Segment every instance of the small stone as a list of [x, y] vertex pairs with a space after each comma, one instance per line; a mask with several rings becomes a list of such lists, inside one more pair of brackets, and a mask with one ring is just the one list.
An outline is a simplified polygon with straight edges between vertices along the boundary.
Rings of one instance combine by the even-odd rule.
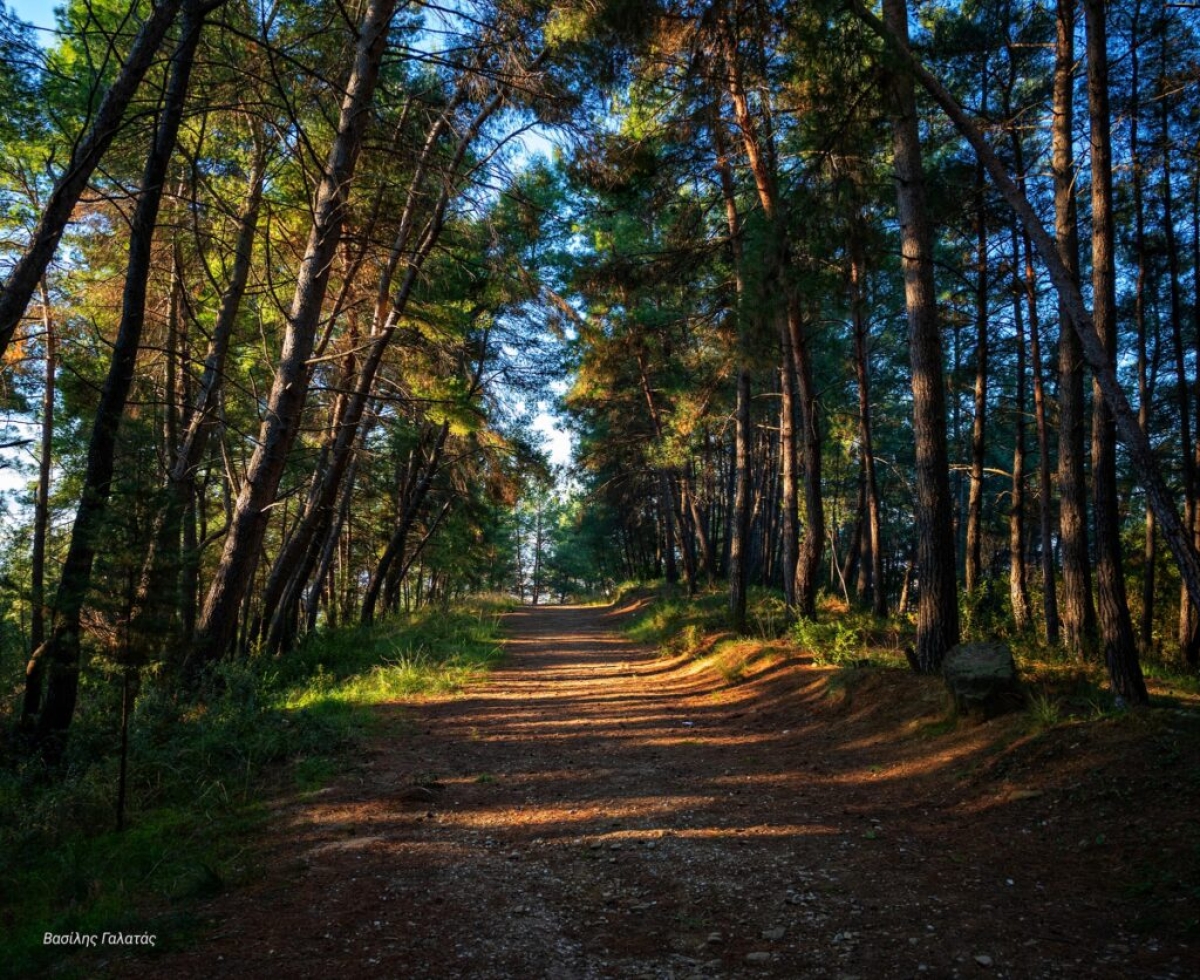
[[745, 962], [753, 964], [765, 964], [770, 962], [772, 958], [772, 953], [765, 951], [757, 951], [746, 954], [745, 958]]
[[991, 968], [994, 962], [992, 958], [985, 954], [979, 954], [974, 956], [975, 961], [981, 968]]
[[719, 932], [713, 932], [706, 938], [706, 944], [713, 945], [721, 944], [725, 941], [723, 935]]
[[761, 938], [771, 941], [778, 941], [784, 938], [786, 931], [783, 927], [764, 929], [761, 934]]
[[651, 850], [656, 849], [657, 845], [656, 841], [652, 840], [645, 840], [644, 845], [645, 849]]
[[590, 849], [595, 850], [602, 849], [603, 845], [601, 841], [594, 841], [589, 844]]

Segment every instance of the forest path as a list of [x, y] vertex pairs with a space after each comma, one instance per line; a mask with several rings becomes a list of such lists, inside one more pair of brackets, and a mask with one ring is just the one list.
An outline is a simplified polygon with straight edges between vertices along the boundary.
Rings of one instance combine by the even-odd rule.
[[1126, 977], [1189, 976], [1188, 947], [1162, 945], [1120, 932], [1121, 907], [1090, 882], [1105, 877], [1104, 858], [1057, 853], [1038, 821], [1041, 792], [1008, 792], [1004, 806], [963, 801], [959, 775], [985, 749], [986, 736], [967, 736], [939, 749], [882, 715], [832, 726], [804, 678], [818, 673], [781, 660], [747, 683], [729, 684], [685, 658], [665, 659], [622, 638], [620, 614], [600, 607], [523, 608], [507, 618], [508, 659], [488, 680], [459, 696], [382, 709], [396, 719], [365, 762], [327, 790], [280, 809], [260, 880], [220, 896], [200, 911], [213, 931], [186, 950], [124, 964], [118, 976], [189, 978], [563, 978], [661, 978]]

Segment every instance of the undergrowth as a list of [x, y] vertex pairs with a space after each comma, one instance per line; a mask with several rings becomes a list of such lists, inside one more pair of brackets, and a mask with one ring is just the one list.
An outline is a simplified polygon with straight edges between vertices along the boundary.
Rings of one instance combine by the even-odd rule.
[[[738, 648], [747, 662], [740, 665], [728, 656], [714, 658], [713, 665], [729, 682], [742, 678], [748, 665], [766, 645], [808, 656], [814, 666], [850, 673], [875, 668], [909, 671], [905, 650], [915, 642], [915, 616], [897, 616], [881, 619], [834, 596], [820, 596], [816, 618], [789, 617], [779, 592], [753, 587], [748, 596], [747, 635]], [[1012, 650], [1020, 678], [1028, 693], [1027, 710], [1030, 729], [1041, 731], [1063, 723], [1103, 719], [1120, 713], [1109, 687], [1103, 663], [1083, 660], [1061, 646], [1047, 646], [1033, 630], [1018, 631], [1004, 624], [999, 595], [984, 590], [962, 600], [963, 642], [986, 639], [1002, 639]], [[654, 596], [626, 631], [634, 640], [656, 646], [664, 654], [710, 658], [724, 651], [728, 630], [728, 593], [722, 589], [709, 589], [689, 598], [680, 588], [660, 585], [650, 588]], [[1148, 657], [1142, 664], [1156, 705], [1194, 709], [1200, 699], [1200, 676]], [[835, 687], [843, 682], [835, 675], [830, 681]]]
[[[10, 749], [0, 768], [0, 940], [7, 976], [42, 976], [63, 958], [61, 947], [43, 946], [44, 934], [157, 933], [156, 952], [184, 941], [194, 926], [186, 912], [187, 900], [209, 895], [254, 871], [248, 849], [252, 832], [266, 817], [265, 799], [280, 792], [316, 790], [348, 763], [379, 717], [367, 707], [381, 702], [460, 690], [500, 658], [498, 603], [478, 602], [455, 610], [434, 609], [364, 629], [345, 629], [318, 635], [284, 658], [251, 657], [219, 665], [200, 704], [181, 703], [152, 678], [147, 678], [131, 719], [126, 830], [113, 829], [117, 771], [116, 693], [100, 672], [88, 671], [62, 772], [55, 777]], [[102, 947], [81, 958], [78, 976], [94, 976], [97, 959], [113, 952]], [[14, 698], [0, 724], [11, 731]]]

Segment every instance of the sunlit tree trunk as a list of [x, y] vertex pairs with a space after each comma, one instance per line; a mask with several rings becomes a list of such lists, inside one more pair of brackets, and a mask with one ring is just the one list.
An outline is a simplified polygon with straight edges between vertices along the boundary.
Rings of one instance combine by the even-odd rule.
[[31, 609], [30, 630], [30, 648], [32, 655], [27, 665], [21, 722], [23, 728], [30, 727], [36, 718], [42, 694], [43, 667], [40, 655], [45, 638], [45, 571], [47, 544], [50, 523], [49, 492], [52, 475], [57, 359], [57, 334], [48, 289], [44, 279], [40, 283], [45, 354], [38, 477], [34, 502], [34, 518], [30, 573], [31, 577], [30, 598]]
[[[122, 118], [183, 5], [183, 0], [159, 0], [139, 30], [126, 60], [106, 93], [86, 134], [73, 144], [70, 160], [51, 191], [29, 244], [4, 284], [0, 297], [0, 359], [5, 352], [34, 292], [53, 258], [64, 230], [97, 165], [122, 127]], [[135, 4], [128, 8], [132, 17]]]
[[260, 433], [226, 535], [224, 550], [209, 587], [189, 659], [189, 671], [194, 675], [203, 665], [225, 654], [234, 640], [237, 613], [246, 596], [253, 566], [265, 532], [267, 508], [273, 502], [307, 397], [308, 360], [311, 355], [347, 206], [347, 198], [362, 144], [396, 0], [371, 0], [360, 28], [353, 63], [341, 107], [337, 131], [315, 198], [313, 221], [290, 308], [284, 342]]
[[146, 314], [152, 246], [169, 163], [174, 149], [204, 17], [189, 10], [183, 21], [180, 39], [173, 53], [171, 70], [163, 105], [143, 171], [140, 194], [131, 223], [120, 323], [89, 441], [81, 495], [53, 606], [54, 624], [45, 646], [46, 688], [36, 731], [52, 759], [60, 751], [76, 706], [81, 665], [81, 616], [91, 582], [94, 559], [101, 542], [115, 466], [118, 432], [136, 370], [136, 361]]
[[150, 546], [143, 565], [131, 622], [131, 633], [144, 647], [161, 647], [173, 639], [164, 628], [166, 607], [176, 592], [162, 585], [182, 572], [180, 591], [182, 595], [182, 638], [186, 643], [194, 629], [198, 559], [192, 512], [195, 506], [196, 476], [208, 451], [210, 438], [217, 425], [221, 390], [225, 376], [225, 364], [249, 280], [262, 200], [267, 158], [261, 132], [256, 132], [256, 151], [245, 202], [239, 216], [230, 279], [223, 290], [197, 390], [179, 426], [180, 434], [168, 444], [173, 456], [167, 476], [168, 487], [164, 503], [154, 518], [148, 535]]

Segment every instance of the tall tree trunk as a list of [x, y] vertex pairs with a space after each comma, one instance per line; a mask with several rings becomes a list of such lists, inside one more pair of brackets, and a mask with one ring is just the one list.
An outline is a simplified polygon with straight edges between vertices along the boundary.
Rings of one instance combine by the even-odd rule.
[[965, 588], [972, 595], [980, 588], [982, 565], [982, 518], [986, 441], [985, 437], [989, 356], [988, 263], [988, 235], [985, 210], [985, 175], [981, 165], [976, 166], [976, 327], [975, 372], [971, 444], [971, 462], [966, 530], [965, 567]]
[[[1127, 603], [1120, 539], [1120, 515], [1117, 489], [1115, 420], [1112, 406], [1106, 402], [1098, 383], [1094, 383], [1093, 403], [1092, 470], [1096, 550], [1097, 612], [1104, 657], [1115, 692], [1134, 705], [1149, 700], [1138, 661], [1137, 646]], [[1110, 122], [1109, 117], [1106, 0], [1084, 0], [1092, 179], [1093, 322], [1109, 366], [1115, 369], [1117, 338], [1116, 284]]]
[[[1183, 618], [1181, 608], [1180, 639], [1184, 662], [1194, 670], [1200, 663], [1200, 602], [1194, 600], [1189, 590], [1190, 612], [1187, 620]], [[1194, 382], [1195, 420], [1200, 429], [1200, 274], [1193, 273], [1193, 331], [1197, 352], [1197, 368]], [[1197, 476], [1200, 471], [1200, 433], [1194, 440], [1194, 453], [1192, 460], [1193, 494], [1192, 521], [1188, 528], [1194, 547], [1200, 552], [1200, 501], [1196, 486]], [[1192, 180], [1192, 270], [1200, 270], [1200, 171], [1195, 171]], [[1184, 378], [1180, 377], [1180, 384], [1184, 385]]]
[[[4, 284], [0, 297], [0, 359], [6, 350], [31, 298], [54, 255], [64, 230], [97, 165], [120, 130], [126, 110], [183, 5], [183, 0], [160, 0], [139, 30], [126, 60], [105, 95], [88, 130], [72, 147], [71, 158], [50, 194], [29, 244]], [[130, 4], [128, 14], [133, 15], [134, 5]]]
[[[1134, 210], [1134, 249], [1137, 268], [1135, 283], [1134, 315], [1137, 343], [1138, 422], [1148, 439], [1150, 430], [1151, 389], [1148, 366], [1148, 343], [1146, 317], [1146, 297], [1148, 270], [1145, 236], [1144, 170], [1140, 144], [1140, 34], [1141, 2], [1135, 4], [1132, 16], [1130, 55], [1131, 70], [1130, 83], [1131, 105], [1130, 132], [1130, 155]], [[1147, 503], [1144, 516], [1142, 599], [1139, 633], [1142, 650], [1147, 653], [1152, 649], [1156, 568], [1156, 538], [1153, 512]], [[1190, 505], [1190, 494], [1185, 491], [1185, 507]], [[1187, 429], [1186, 414], [1181, 420], [1183, 431]], [[1187, 410], [1187, 398], [1185, 393], [1182, 407]], [[1186, 590], [1181, 601], [1187, 602]]]
[[1052, 646], [1059, 642], [1060, 630], [1054, 558], [1054, 523], [1049, 426], [1047, 416], [1043, 377], [1043, 366], [1037, 298], [1037, 286], [1031, 246], [1028, 236], [1023, 235], [1027, 308], [1029, 313], [1030, 355], [1033, 371], [1032, 377], [1039, 460], [1038, 470], [1040, 542], [1044, 617], [1046, 642]]
[[[1037, 280], [1029, 235], [1021, 233], [1020, 222], [1015, 220], [1012, 230], [1016, 304], [1024, 300], [1029, 332], [1029, 348], [1036, 434], [1039, 458], [1038, 474], [1039, 528], [1044, 627], [1047, 644], [1058, 644], [1060, 628], [1057, 598], [1053, 542], [1054, 532], [1053, 493], [1050, 464], [1050, 444], [1045, 399]], [[1021, 130], [1015, 123], [1020, 117], [1013, 104], [1013, 95], [1020, 82], [1017, 46], [1019, 40], [1013, 36], [1013, 11], [1010, 5], [1006, 10], [1008, 28], [1006, 46], [1008, 55], [1009, 77], [1004, 92], [1004, 117], [1011, 121], [1008, 131], [1011, 143], [1017, 187], [1024, 193], [1027, 186], [1027, 172]], [[1024, 414], [1024, 399], [1020, 398], [1018, 411]], [[1016, 271], [1023, 263], [1023, 277]], [[1014, 307], [1014, 316], [1020, 315]]]
[[1030, 607], [1027, 583], [1025, 556], [1025, 524], [1024, 520], [1025, 498], [1026, 400], [1026, 357], [1022, 282], [1019, 273], [1021, 256], [1019, 232], [1015, 224], [1012, 229], [1012, 248], [1014, 279], [1013, 288], [1013, 312], [1017, 354], [1014, 408], [1014, 439], [1009, 527], [1010, 533], [1010, 598], [1015, 628], [1020, 632], [1029, 629]]
[[746, 618], [750, 541], [750, 442], [752, 437], [750, 421], [750, 370], [743, 364], [738, 367], [735, 418], [735, 485], [731, 524], [729, 562], [730, 612], [731, 627], [737, 634], [745, 634], [747, 626]]
[[[1166, 253], [1172, 341], [1177, 379], [1180, 442], [1186, 525], [1194, 528], [1197, 523], [1198, 495], [1196, 461], [1200, 456], [1200, 439], [1194, 448], [1182, 326], [1184, 316], [1180, 251], [1175, 223], [1175, 204], [1172, 174], [1170, 121], [1168, 29], [1164, 26], [1161, 35], [1157, 100], [1158, 106], [1159, 137], [1163, 155], [1162, 168], [1162, 228]], [[1200, 618], [1185, 586], [1181, 590], [1179, 628], [1179, 643], [1185, 662], [1193, 662], [1200, 654]], [[1193, 266], [1193, 277], [1200, 281], [1200, 270]], [[1200, 308], [1195, 316], [1200, 322]], [[1200, 413], [1196, 423], [1200, 427]]]
[[[481, 129], [502, 103], [498, 93], [484, 105], [460, 137], [442, 183], [442, 189], [424, 227], [413, 244], [420, 198], [441, 137], [451, 128], [451, 112], [459, 106], [468, 88], [465, 78], [426, 136], [409, 188], [396, 235], [378, 282], [369, 344], [356, 372], [356, 356], [349, 355], [342, 397], [323, 454], [323, 464], [315, 471], [313, 487], [297, 525], [281, 548], [270, 571], [262, 600], [263, 618], [268, 624], [266, 649], [278, 653], [286, 635], [282, 624], [294, 619], [289, 612], [298, 604], [304, 585], [319, 560], [320, 548], [313, 543], [320, 529], [329, 524], [378, 370], [405, 312], [423, 266], [441, 236], [448, 207], [458, 185], [461, 167]], [[395, 284], [395, 275], [405, 254], [408, 258], [400, 284]], [[477, 389], [483, 369], [483, 363], [471, 386]], [[487, 349], [486, 333], [481, 348]]]
[[212, 580], [200, 618], [188, 666], [193, 675], [206, 663], [223, 656], [233, 642], [238, 610], [247, 595], [251, 569], [265, 533], [267, 508], [273, 502], [307, 397], [308, 360], [311, 355], [345, 215], [349, 191], [368, 121], [388, 32], [396, 0], [371, 0], [360, 28], [352, 68], [341, 107], [337, 131], [315, 198], [314, 218], [291, 305], [283, 346], [268, 402], [267, 411], [226, 536], [224, 550]]
[[[1080, 656], [1086, 656], [1094, 647], [1096, 627], [1088, 539], [1087, 496], [1084, 469], [1084, 403], [1083, 354], [1066, 302], [1060, 297], [1058, 314], [1060, 325], [1059, 356], [1059, 453], [1060, 529], [1063, 583], [1062, 623], [1065, 645]], [[1073, 146], [1074, 132], [1075, 9], [1077, 0], [1057, 0], [1053, 127], [1052, 131], [1055, 198], [1055, 228], [1060, 258], [1070, 275], [1079, 282], [1079, 246]]]
[[[959, 641], [959, 627], [952, 505], [950, 497], [942, 347], [934, 280], [933, 237], [925, 201], [925, 188], [913, 80], [906, 72], [896, 70], [889, 78], [896, 180], [912, 376], [916, 472], [915, 514], [918, 536], [919, 599], [915, 667], [924, 673], [937, 672], [947, 651]], [[883, 0], [886, 25], [905, 45], [908, 39], [907, 0]]]
[[998, 190], [1018, 216], [1042, 259], [1061, 300], [1065, 301], [1084, 359], [1092, 371], [1134, 467], [1153, 506], [1157, 520], [1193, 601], [1200, 603], [1200, 559], [1161, 474], [1152, 447], [1141, 430], [1079, 288], [1078, 282], [1065, 265], [1052, 238], [1046, 231], [1034, 209], [1008, 173], [1006, 167], [952, 93], [915, 58], [905, 40], [857, 0], [847, 0], [856, 15], [885, 41], [890, 50], [923, 85], [985, 164]]
[[143, 171], [140, 196], [132, 219], [120, 324], [90, 437], [81, 496], [53, 607], [54, 624], [45, 649], [47, 684], [37, 726], [38, 740], [45, 743], [48, 756], [54, 758], [61, 749], [75, 710], [81, 664], [81, 616], [91, 582], [95, 554], [103, 531], [114, 472], [118, 432], [135, 373], [137, 356], [145, 317], [153, 239], [169, 163], [174, 149], [204, 16], [189, 9], [183, 19], [181, 37], [174, 51], [165, 99]]
[[[728, 89], [742, 142], [771, 236], [768, 277], [781, 291], [784, 304], [778, 315], [781, 347], [780, 467], [782, 483], [781, 555], [783, 588], [786, 605], [806, 616], [815, 614], [815, 593], [824, 540], [823, 500], [821, 494], [821, 445], [811, 361], [796, 285], [789, 281], [792, 254], [784, 205], [778, 189], [774, 149], [769, 124], [760, 128], [750, 107], [743, 79], [737, 41], [728, 21], [720, 27]], [[801, 427], [807, 520], [802, 548], [798, 532], [796, 421]]]
[[853, 322], [855, 354], [855, 367], [858, 390], [859, 416], [859, 430], [865, 486], [868, 549], [870, 553], [869, 587], [873, 614], [881, 617], [887, 614], [886, 595], [884, 586], [881, 506], [875, 467], [870, 394], [869, 326], [866, 315], [866, 268], [865, 253], [855, 220], [851, 233], [850, 254], [851, 313]]
[[414, 464], [412, 490], [404, 495], [397, 525], [378, 563], [369, 580], [363, 599], [360, 620], [363, 626], [370, 626], [374, 621], [376, 607], [386, 576], [393, 563], [403, 558], [407, 540], [435, 477], [439, 471], [446, 442], [450, 429], [450, 421], [444, 421], [437, 432], [427, 458], [423, 464]]
[[800, 404], [799, 421], [801, 427], [800, 444], [804, 474], [805, 526], [797, 558], [795, 596], [798, 614], [810, 618], [816, 616], [816, 595], [825, 536], [824, 504], [822, 494], [822, 452], [816, 389], [811, 354], [798, 298], [794, 288], [788, 288], [787, 315], [796, 370], [797, 396]]
[[782, 362], [778, 371], [781, 391], [779, 419], [780, 527], [780, 560], [784, 601], [789, 611], [796, 609], [796, 573], [798, 554], [797, 462], [796, 456], [794, 359], [791, 350], [791, 342], [785, 321], [781, 321]]
[[183, 542], [181, 591], [185, 594], [182, 632], [185, 643], [194, 629], [198, 562], [194, 526], [189, 530], [189, 514], [195, 506], [195, 477], [207, 453], [210, 437], [217, 426], [225, 363], [249, 279], [265, 180], [267, 158], [262, 132], [256, 132], [256, 151], [246, 198], [238, 222], [230, 279], [222, 293], [198, 389], [184, 419], [182, 435], [170, 444], [174, 457], [170, 465], [166, 499], [151, 523], [148, 553], [144, 562], [131, 619], [131, 633], [143, 648], [162, 647], [173, 639], [163, 627], [163, 611], [175, 592], [162, 586], [173, 577], [181, 534], [189, 540]]
[[697, 559], [697, 575], [702, 573], [708, 586], [712, 584], [714, 575], [714, 560], [708, 525], [695, 488], [694, 465], [690, 460], [681, 478], [686, 511], [691, 522]]
[[54, 419], [57, 360], [57, 336], [48, 290], [44, 277], [40, 285], [45, 348], [39, 466], [34, 505], [34, 520], [31, 556], [31, 578], [30, 601], [31, 606], [30, 641], [31, 656], [27, 666], [21, 721], [22, 729], [33, 725], [40, 705], [43, 683], [42, 647], [45, 640], [45, 564], [49, 526], [49, 490], [52, 477]]
[[[351, 461], [349, 470], [340, 490], [335, 518], [326, 532], [318, 564], [306, 597], [307, 632], [312, 633], [316, 628], [321, 594], [327, 583], [332, 587], [330, 576], [342, 530], [347, 520], [355, 483], [358, 460], [357, 456]], [[336, 604], [331, 590], [328, 606], [331, 620], [336, 619]]]

